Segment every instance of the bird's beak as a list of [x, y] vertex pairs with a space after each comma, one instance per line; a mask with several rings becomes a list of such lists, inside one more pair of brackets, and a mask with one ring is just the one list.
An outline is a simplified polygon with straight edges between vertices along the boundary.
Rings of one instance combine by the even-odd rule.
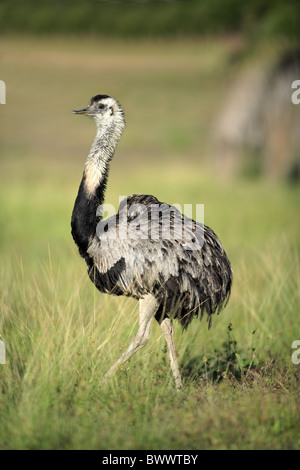
[[88, 115], [90, 110], [90, 108], [88, 107], [86, 108], [84, 108], [80, 110], [73, 110], [74, 115], [75, 114], [79, 114]]

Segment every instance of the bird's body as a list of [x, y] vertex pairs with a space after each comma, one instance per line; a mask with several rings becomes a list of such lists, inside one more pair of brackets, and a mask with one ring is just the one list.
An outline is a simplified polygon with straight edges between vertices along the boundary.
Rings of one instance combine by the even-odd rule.
[[89, 276], [99, 291], [110, 294], [130, 296], [140, 300], [140, 323], [138, 333], [127, 350], [109, 372], [108, 377], [112, 374], [119, 364], [125, 362], [135, 352], [146, 343], [150, 332], [150, 324], [153, 317], [159, 322], [168, 344], [171, 364], [177, 388], [181, 388], [181, 380], [178, 368], [173, 337], [172, 319], [177, 319], [186, 328], [193, 318], [206, 312], [210, 326], [212, 314], [221, 310], [227, 301], [230, 294], [232, 275], [230, 263], [222, 246], [214, 232], [208, 227], [185, 217], [174, 207], [159, 201], [153, 196], [135, 194], [126, 198], [120, 204], [118, 214], [103, 221], [101, 212], [107, 180], [109, 163], [125, 126], [123, 111], [115, 100], [105, 95], [98, 95], [92, 98], [88, 108], [75, 112], [93, 116], [99, 128], [88, 157], [72, 215], [72, 234], [81, 255], [87, 263]]

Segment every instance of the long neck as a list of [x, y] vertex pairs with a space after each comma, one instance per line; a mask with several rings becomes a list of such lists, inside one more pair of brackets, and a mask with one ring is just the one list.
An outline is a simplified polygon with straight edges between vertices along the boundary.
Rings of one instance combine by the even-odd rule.
[[85, 256], [89, 243], [96, 232], [96, 226], [99, 220], [99, 215], [96, 215], [97, 209], [99, 205], [103, 204], [109, 167], [109, 163], [113, 156], [124, 127], [124, 121], [122, 116], [120, 115], [119, 119], [115, 119], [114, 123], [109, 126], [105, 126], [99, 127], [95, 138], [86, 161], [85, 168], [73, 211], [71, 224], [72, 228], [72, 234], [82, 256]]
[[105, 186], [108, 174], [109, 164], [114, 154], [116, 147], [121, 135], [117, 126], [112, 125], [108, 127], [99, 127], [85, 164], [84, 177], [84, 185], [86, 196], [90, 199], [96, 196], [100, 204], [104, 202], [104, 196]]

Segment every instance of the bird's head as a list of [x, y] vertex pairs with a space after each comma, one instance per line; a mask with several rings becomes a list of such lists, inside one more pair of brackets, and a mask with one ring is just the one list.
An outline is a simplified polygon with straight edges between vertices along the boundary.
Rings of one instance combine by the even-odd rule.
[[89, 116], [93, 118], [98, 126], [108, 126], [116, 120], [120, 119], [120, 118], [124, 119], [124, 114], [122, 109], [117, 101], [113, 98], [107, 95], [97, 95], [92, 97], [88, 107], [78, 110], [73, 110], [73, 113], [77, 114], [81, 114]]

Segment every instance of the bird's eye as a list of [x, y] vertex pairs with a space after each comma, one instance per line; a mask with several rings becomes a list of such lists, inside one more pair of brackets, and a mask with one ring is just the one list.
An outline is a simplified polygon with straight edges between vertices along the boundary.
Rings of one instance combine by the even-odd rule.
[[103, 104], [99, 104], [98, 107], [98, 109], [104, 109], [105, 107], [105, 105]]

